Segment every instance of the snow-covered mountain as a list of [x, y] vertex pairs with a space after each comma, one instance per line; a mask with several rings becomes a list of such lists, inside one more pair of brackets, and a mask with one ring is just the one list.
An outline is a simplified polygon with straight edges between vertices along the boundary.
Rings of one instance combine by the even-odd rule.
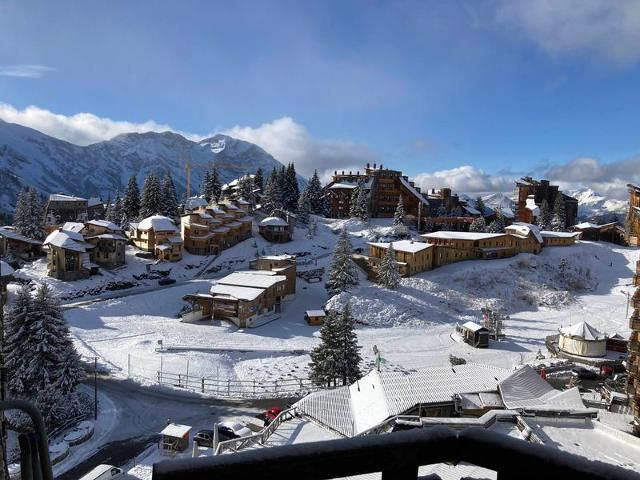
[[192, 190], [197, 190], [207, 165], [213, 163], [217, 165], [222, 182], [227, 182], [247, 173], [254, 173], [260, 166], [267, 174], [274, 167], [281, 168], [281, 163], [257, 145], [220, 134], [195, 143], [174, 132], [121, 134], [109, 140], [86, 146], [80, 146], [49, 136], [30, 128], [0, 120], [0, 212], [12, 212], [17, 194], [23, 185], [34, 185], [44, 194], [59, 192], [87, 197], [98, 196], [106, 197], [125, 185], [132, 174], [136, 174], [140, 187], [148, 172], [152, 170], [159, 173], [170, 172], [179, 191], [184, 192], [186, 180], [185, 175], [185, 158], [190, 158], [193, 167], [191, 177]]
[[565, 192], [569, 195], [572, 196], [578, 200], [578, 216], [579, 220], [591, 220], [612, 221], [624, 219], [628, 206], [628, 201], [624, 200], [610, 199], [596, 192], [589, 188], [578, 190]]

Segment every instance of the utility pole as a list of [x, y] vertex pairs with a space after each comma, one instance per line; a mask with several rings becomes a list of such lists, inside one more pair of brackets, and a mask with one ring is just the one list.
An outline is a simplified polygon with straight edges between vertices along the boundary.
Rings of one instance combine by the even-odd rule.
[[628, 291], [621, 290], [621, 294], [622, 293], [627, 296], [626, 309], [625, 319], [628, 319], [629, 315], [629, 309], [631, 293], [627, 292]]
[[94, 419], [97, 420], [98, 416], [98, 408], [97, 387], [97, 357], [98, 356], [94, 357]]

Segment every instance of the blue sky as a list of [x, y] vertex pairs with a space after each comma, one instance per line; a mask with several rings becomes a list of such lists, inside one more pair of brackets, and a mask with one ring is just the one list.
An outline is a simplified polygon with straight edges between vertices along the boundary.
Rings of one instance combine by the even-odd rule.
[[605, 189], [611, 188], [611, 170], [640, 154], [637, 114], [640, 103], [640, 2], [587, 0], [400, 1], [236, 2], [184, 1], [39, 2], [10, 0], [0, 3], [0, 117], [79, 143], [95, 141], [127, 129], [174, 129], [196, 137], [222, 130], [259, 143], [282, 161], [296, 161], [301, 170], [358, 166], [373, 159], [429, 182], [446, 181], [461, 189], [480, 190], [522, 173], [553, 173], [572, 183], [576, 168], [583, 177], [585, 160], [598, 171], [585, 180]]

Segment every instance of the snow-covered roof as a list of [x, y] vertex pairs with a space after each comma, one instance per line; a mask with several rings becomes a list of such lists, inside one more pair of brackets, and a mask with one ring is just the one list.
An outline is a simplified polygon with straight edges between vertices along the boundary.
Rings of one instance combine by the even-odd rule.
[[78, 233], [81, 232], [85, 225], [83, 223], [77, 222], [67, 222], [63, 224], [62, 229], [69, 232], [74, 232]]
[[231, 297], [235, 299], [250, 301], [254, 300], [264, 293], [264, 290], [260, 288], [255, 288], [240, 286], [228, 285], [217, 283], [211, 287], [210, 291], [213, 296], [222, 295]]
[[235, 202], [240, 205], [250, 205], [250, 202], [247, 201], [243, 199], [236, 199]]
[[497, 384], [505, 407], [512, 410], [520, 409], [527, 410], [556, 410], [560, 409], [577, 410], [586, 410], [577, 387], [562, 391], [556, 390], [530, 366], [526, 365]]
[[307, 310], [306, 313], [307, 316], [312, 317], [324, 317], [326, 316], [326, 312], [323, 310]]
[[420, 235], [423, 237], [429, 239], [447, 239], [470, 240], [481, 240], [499, 237], [505, 235], [504, 233], [494, 233], [472, 232], [441, 231]]
[[208, 203], [205, 198], [199, 196], [195, 196], [187, 199], [185, 203], [185, 208], [191, 210], [193, 210], [208, 205]]
[[355, 183], [337, 182], [335, 183], [328, 188], [330, 189], [355, 189], [358, 185]]
[[587, 229], [599, 229], [613, 225], [617, 224], [617, 222], [612, 222], [600, 225], [594, 223], [588, 222], [583, 222], [573, 226], [574, 229], [582, 230]]
[[113, 232], [121, 230], [122, 229], [115, 224], [115, 223], [105, 220], [88, 220], [90, 221], [86, 222], [88, 224], [101, 227], [111, 231]]
[[242, 226], [242, 223], [240, 222], [234, 221], [226, 224], [228, 227], [233, 228], [237, 228]]
[[86, 252], [87, 244], [84, 243], [84, 238], [79, 234], [74, 232], [57, 230], [47, 236], [43, 245], [52, 245], [64, 249], [83, 253]]
[[533, 234], [536, 239], [539, 243], [543, 243], [543, 239], [538, 226], [522, 222], [516, 222], [511, 225], [507, 227], [505, 227], [505, 231], [508, 233], [517, 235], [525, 237], [529, 237], [529, 234]]
[[92, 207], [100, 205], [104, 204], [103, 203], [101, 199], [97, 197], [92, 197], [87, 200], [87, 205], [88, 207]]
[[538, 206], [536, 205], [535, 200], [533, 196], [528, 196], [525, 203], [525, 208], [526, 208], [531, 211], [534, 216], [538, 216], [540, 214], [540, 210]]
[[540, 234], [544, 237], [570, 238], [576, 237], [580, 235], [580, 233], [578, 232], [567, 232], [545, 231], [541, 231]]
[[400, 180], [404, 187], [410, 192], [420, 201], [425, 205], [429, 205], [429, 204], [428, 200], [411, 185], [404, 177], [400, 176]]
[[86, 203], [87, 199], [85, 198], [72, 196], [61, 194], [50, 194], [49, 199], [49, 201], [74, 201], [72, 202], [81, 201], [85, 201]]
[[165, 216], [158, 215], [154, 215], [144, 219], [138, 224], [137, 229], [144, 231], [150, 230], [159, 231], [171, 231], [175, 232], [179, 231], [171, 219]]
[[225, 233], [230, 231], [231, 230], [227, 227], [222, 226], [214, 229], [213, 228], [213, 232], [216, 233]]
[[278, 217], [268, 217], [259, 222], [259, 226], [288, 226], [288, 223], [284, 220]]
[[474, 332], [484, 329], [484, 327], [476, 323], [471, 321], [467, 321], [462, 325], [464, 329], [465, 328]]
[[8, 276], [13, 274], [14, 273], [14, 269], [4, 261], [0, 260], [0, 277]]
[[0, 236], [17, 241], [28, 243], [34, 245], [41, 245], [42, 243], [40, 241], [26, 237], [18, 233], [13, 230], [4, 227], [0, 229]]
[[280, 275], [267, 275], [255, 274], [250, 271], [245, 272], [235, 272], [218, 280], [217, 283], [223, 285], [233, 285], [265, 289], [273, 286], [278, 283], [286, 280], [286, 276]]
[[172, 423], [168, 424], [159, 434], [177, 438], [182, 438], [191, 431], [192, 427], [190, 426]]
[[583, 321], [567, 327], [560, 328], [561, 334], [565, 336], [579, 338], [583, 339], [587, 341], [592, 341], [605, 340], [606, 336], [586, 322]]
[[500, 209], [502, 213], [502, 215], [506, 218], [512, 219], [515, 218], [515, 215], [512, 209], [507, 207], [500, 207]]
[[259, 259], [272, 260], [291, 260], [296, 259], [294, 255], [285, 254], [281, 254], [279, 255], [268, 255], [260, 256]]
[[[398, 241], [391, 242], [395, 251], [410, 253], [416, 253], [434, 246], [425, 242], [420, 242], [409, 240], [400, 240]], [[379, 242], [370, 242], [369, 245], [370, 245], [384, 249], [388, 249], [390, 244], [391, 243]]]
[[480, 215], [481, 213], [480, 211], [473, 207], [468, 205], [461, 207], [465, 210], [470, 214], [473, 215]]
[[168, 240], [169, 242], [173, 244], [182, 244], [183, 242], [182, 237], [178, 235], [168, 238]]

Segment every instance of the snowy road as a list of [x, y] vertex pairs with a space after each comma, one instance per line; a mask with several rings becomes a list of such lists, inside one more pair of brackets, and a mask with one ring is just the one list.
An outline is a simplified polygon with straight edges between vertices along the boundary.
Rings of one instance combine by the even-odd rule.
[[268, 400], [228, 401], [209, 399], [145, 387], [130, 381], [105, 377], [98, 380], [98, 391], [105, 394], [115, 407], [115, 411], [110, 412], [110, 417], [107, 422], [109, 433], [100, 441], [100, 445], [92, 451], [86, 453], [88, 458], [56, 478], [70, 480], [78, 478], [91, 469], [101, 463], [121, 465], [126, 463], [137, 455], [153, 440], [155, 435], [166, 425], [168, 418], [175, 422], [193, 426], [195, 431], [202, 428], [212, 428], [214, 423], [233, 418], [243, 417], [249, 419], [258, 413], [273, 406], [286, 406], [286, 399]]

